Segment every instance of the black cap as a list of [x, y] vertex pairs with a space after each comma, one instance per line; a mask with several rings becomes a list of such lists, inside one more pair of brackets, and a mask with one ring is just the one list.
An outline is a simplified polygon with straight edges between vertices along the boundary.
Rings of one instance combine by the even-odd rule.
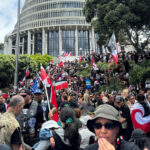
[[31, 94], [30, 90], [24, 88], [20, 90], [19, 93], [25, 93], [29, 95]]
[[115, 98], [115, 102], [119, 102], [124, 101], [123, 97], [121, 96], [116, 96]]

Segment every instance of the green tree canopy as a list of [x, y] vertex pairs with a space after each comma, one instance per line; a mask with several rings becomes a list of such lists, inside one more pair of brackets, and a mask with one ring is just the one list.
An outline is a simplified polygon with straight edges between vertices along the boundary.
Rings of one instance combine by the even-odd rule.
[[[123, 42], [127, 41], [134, 46], [135, 50], [140, 51], [144, 49], [145, 49], [149, 42], [150, 34], [150, 4], [150, 0], [99, 0], [86, 0], [85, 6], [84, 7], [83, 12], [86, 18], [87, 22], [91, 22], [94, 27], [99, 34], [100, 39], [99, 39], [98, 43], [101, 45], [105, 45], [108, 41], [109, 37], [111, 36], [112, 32], [115, 32], [117, 39], [120, 42], [124, 41]], [[143, 36], [145, 40], [141, 42], [140, 40]], [[124, 44], [126, 43], [121, 43]]]

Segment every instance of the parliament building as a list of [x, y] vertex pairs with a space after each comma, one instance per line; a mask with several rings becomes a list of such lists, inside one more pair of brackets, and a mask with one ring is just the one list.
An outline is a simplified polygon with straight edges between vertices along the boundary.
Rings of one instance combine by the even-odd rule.
[[[94, 30], [91, 24], [87, 23], [83, 14], [83, 8], [86, 0], [26, 0], [20, 14], [20, 50], [19, 54], [33, 54], [39, 53], [44, 54], [48, 54], [52, 56], [57, 56], [62, 54], [62, 52], [68, 53], [72, 52], [73, 56], [85, 55], [92, 52], [92, 50], [100, 54], [100, 49], [98, 45], [97, 46], [98, 34]], [[7, 35], [6, 34], [5, 40], [4, 47], [4, 54], [15, 54], [16, 46], [17, 23], [13, 31]]]

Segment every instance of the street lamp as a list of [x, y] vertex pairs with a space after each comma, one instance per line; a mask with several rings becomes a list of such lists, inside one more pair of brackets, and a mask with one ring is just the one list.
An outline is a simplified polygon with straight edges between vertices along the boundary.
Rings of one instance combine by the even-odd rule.
[[19, 51], [20, 47], [19, 49], [20, 37], [19, 33], [20, 31], [20, 0], [18, 0], [18, 8], [17, 23], [17, 30], [16, 45], [16, 49], [15, 53], [16, 57], [15, 69], [14, 82], [14, 92], [17, 93], [18, 81], [18, 59]]

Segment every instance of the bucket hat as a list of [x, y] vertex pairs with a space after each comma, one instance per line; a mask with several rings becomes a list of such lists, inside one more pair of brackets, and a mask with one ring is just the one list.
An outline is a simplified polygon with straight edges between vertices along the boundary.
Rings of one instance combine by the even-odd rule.
[[87, 125], [88, 129], [93, 132], [94, 132], [94, 128], [93, 126], [95, 122], [95, 120], [99, 118], [103, 118], [118, 122], [121, 123], [119, 122], [121, 117], [118, 110], [117, 110], [112, 106], [108, 104], [103, 104], [101, 105], [96, 109], [94, 118], [93, 118], [89, 120], [88, 119]]

